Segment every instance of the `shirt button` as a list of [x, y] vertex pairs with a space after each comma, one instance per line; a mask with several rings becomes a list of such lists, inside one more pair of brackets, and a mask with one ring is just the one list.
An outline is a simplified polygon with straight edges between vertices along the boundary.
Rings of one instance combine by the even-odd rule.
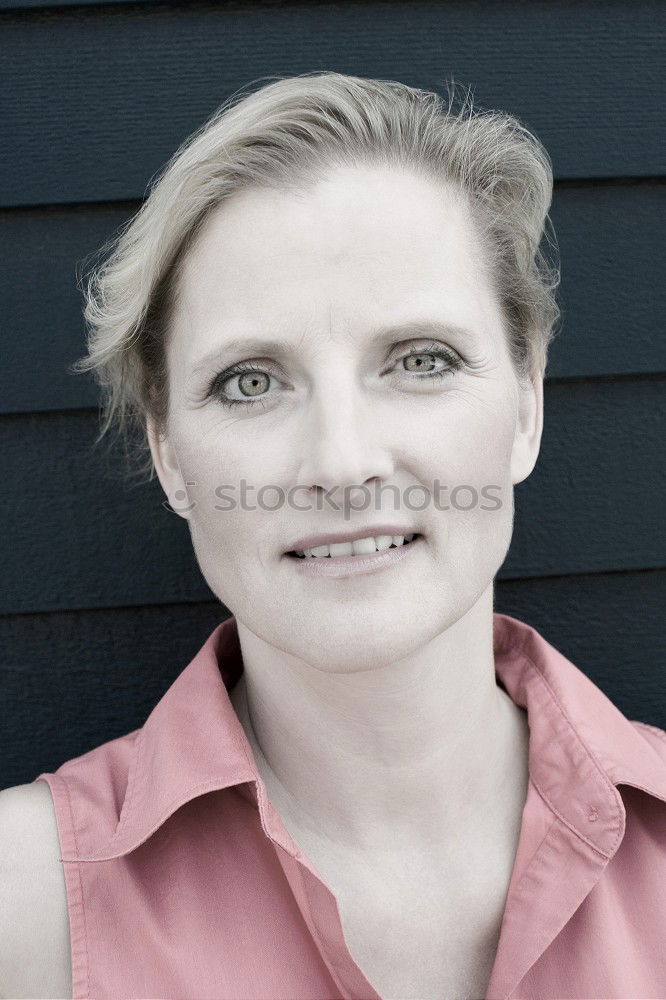
[[595, 822], [598, 817], [598, 810], [594, 807], [590, 807], [588, 815], [588, 820], [591, 822]]

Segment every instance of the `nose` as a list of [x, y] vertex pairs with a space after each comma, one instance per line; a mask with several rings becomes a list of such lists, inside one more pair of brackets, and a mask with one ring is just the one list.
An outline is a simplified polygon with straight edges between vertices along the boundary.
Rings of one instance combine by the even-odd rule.
[[371, 484], [374, 480], [387, 481], [393, 472], [393, 462], [387, 442], [382, 437], [378, 419], [373, 417], [365, 400], [360, 398], [358, 389], [339, 379], [333, 387], [330, 378], [327, 386], [313, 397], [302, 452], [304, 457], [299, 470], [298, 484], [318, 487], [331, 492], [332, 497], [339, 502], [336, 491]]

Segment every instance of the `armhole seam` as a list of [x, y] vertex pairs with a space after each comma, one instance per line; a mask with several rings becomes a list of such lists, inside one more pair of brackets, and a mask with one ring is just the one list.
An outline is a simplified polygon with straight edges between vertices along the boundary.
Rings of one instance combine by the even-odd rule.
[[74, 816], [69, 786], [65, 778], [57, 773], [44, 773], [34, 780], [44, 780], [50, 788], [56, 817], [60, 848], [60, 861], [63, 866], [63, 870], [66, 890], [70, 941], [70, 954], [72, 977], [72, 1000], [89, 1000], [89, 959], [82, 873], [78, 860], [64, 860], [63, 855], [78, 857], [79, 853]]

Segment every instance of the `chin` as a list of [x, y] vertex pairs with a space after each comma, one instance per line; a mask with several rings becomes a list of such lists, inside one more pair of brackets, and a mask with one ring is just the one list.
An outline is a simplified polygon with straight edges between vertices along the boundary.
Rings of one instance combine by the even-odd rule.
[[321, 616], [305, 616], [301, 607], [292, 619], [286, 611], [280, 625], [289, 622], [289, 627], [283, 636], [274, 638], [278, 645], [289, 653], [325, 673], [345, 674], [376, 669], [409, 655], [441, 631], [441, 623], [427, 615], [421, 616], [415, 600], [413, 607], [405, 602], [398, 608], [386, 606], [384, 614], [369, 616], [361, 607], [339, 604], [323, 621]]

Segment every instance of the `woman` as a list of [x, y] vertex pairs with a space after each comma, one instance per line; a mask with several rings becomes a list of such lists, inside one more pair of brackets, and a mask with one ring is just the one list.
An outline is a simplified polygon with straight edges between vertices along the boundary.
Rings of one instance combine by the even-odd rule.
[[78, 370], [93, 370], [106, 394], [106, 426], [145, 429], [146, 455], [173, 510], [186, 519], [202, 575], [233, 616], [220, 624], [139, 728], [2, 795], [5, 857], [11, 848], [14, 888], [5, 905], [4, 995], [273, 998], [644, 997], [666, 993], [666, 960], [660, 946], [666, 926], [666, 733], [626, 719], [588, 678], [525, 623], [493, 612], [493, 584], [511, 542], [514, 485], [528, 478], [538, 457], [543, 419], [543, 375], [557, 312], [556, 281], [539, 249], [552, 191], [551, 163], [539, 142], [510, 115], [474, 111], [396, 83], [320, 72], [277, 81], [225, 107], [177, 153], [88, 289], [89, 352]]

